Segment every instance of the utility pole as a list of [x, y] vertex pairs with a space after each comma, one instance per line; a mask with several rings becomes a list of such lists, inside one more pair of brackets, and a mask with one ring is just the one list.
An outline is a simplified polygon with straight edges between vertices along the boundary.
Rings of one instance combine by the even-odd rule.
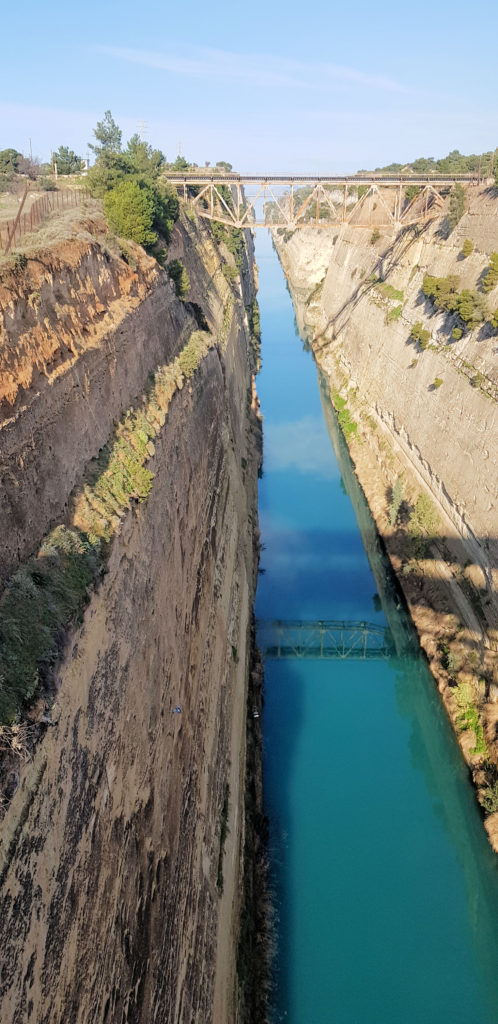
[[30, 157], [30, 161], [32, 164], [32, 141], [30, 137], [29, 139]]

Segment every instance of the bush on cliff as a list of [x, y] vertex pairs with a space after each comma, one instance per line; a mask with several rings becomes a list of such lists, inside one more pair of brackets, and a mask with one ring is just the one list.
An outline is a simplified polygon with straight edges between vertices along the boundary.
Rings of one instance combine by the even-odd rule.
[[482, 288], [483, 292], [488, 293], [498, 284], [498, 252], [492, 252], [490, 259], [490, 263], [482, 282]]
[[135, 179], [128, 179], [120, 182], [104, 196], [104, 209], [109, 226], [118, 236], [130, 239], [143, 246], [147, 249], [154, 245], [157, 240], [157, 232], [153, 230], [155, 211], [155, 204], [153, 192], [148, 186], [139, 184]]
[[187, 295], [190, 287], [190, 282], [187, 270], [186, 269], [181, 260], [177, 259], [170, 262], [166, 268], [168, 275], [174, 284], [176, 295], [182, 299]]
[[455, 275], [449, 275], [444, 278], [439, 278], [425, 274], [422, 285], [422, 291], [424, 295], [432, 300], [436, 308], [456, 313], [466, 328], [473, 329], [485, 320], [488, 314], [485, 298], [477, 291], [468, 289], [458, 292], [459, 278]]
[[410, 338], [419, 343], [421, 350], [424, 351], [428, 346], [431, 337], [431, 333], [428, 329], [424, 328], [422, 322], [416, 322], [412, 327], [410, 331]]
[[447, 218], [450, 231], [453, 231], [463, 215], [465, 208], [465, 191], [463, 187], [460, 183], [456, 183], [453, 188], [450, 196], [448, 217]]
[[432, 501], [425, 492], [421, 492], [419, 495], [410, 515], [409, 528], [413, 557], [418, 558], [424, 557], [428, 545], [431, 539], [435, 537], [440, 529], [440, 521], [438, 513]]
[[[96, 142], [89, 145], [95, 155], [95, 164], [89, 171], [87, 181], [92, 192], [104, 200], [105, 211], [109, 220], [107, 197], [122, 185], [127, 184], [126, 205], [134, 207], [134, 213], [113, 210], [111, 227], [120, 235], [138, 241], [138, 235], [143, 234], [145, 240], [139, 242], [150, 249], [159, 235], [169, 242], [173, 225], [179, 214], [179, 202], [175, 189], [166, 181], [160, 179], [160, 174], [166, 160], [160, 150], [155, 150], [136, 134], [129, 140], [126, 149], [121, 148], [122, 133], [108, 110], [102, 122], [98, 122], [94, 134]], [[130, 221], [133, 233], [128, 233]], [[156, 237], [150, 242], [150, 237], [154, 232]], [[120, 227], [113, 226], [119, 219]], [[141, 211], [137, 219], [137, 206]], [[144, 194], [138, 196], [137, 188]], [[152, 207], [152, 221], [149, 211]]]

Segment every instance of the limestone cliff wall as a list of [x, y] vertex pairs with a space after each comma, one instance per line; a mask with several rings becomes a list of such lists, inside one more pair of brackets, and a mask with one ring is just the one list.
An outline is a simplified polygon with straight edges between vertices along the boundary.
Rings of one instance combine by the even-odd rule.
[[[245, 736], [251, 611], [255, 585], [258, 446], [258, 422], [254, 404], [249, 325], [244, 306], [253, 301], [252, 241], [249, 235], [242, 284], [229, 285], [221, 272], [220, 255], [209, 231], [185, 219], [178, 223], [172, 245], [182, 251], [191, 281], [191, 298], [200, 304], [216, 340], [187, 384], [174, 394], [149, 465], [155, 476], [148, 500], [129, 509], [112, 544], [105, 574], [56, 672], [57, 697], [50, 713], [53, 726], [33, 723], [39, 741], [17, 765], [17, 790], [4, 810], [0, 848], [0, 1017], [15, 1024], [176, 1021], [220, 1024], [237, 1020], [235, 969], [244, 831]], [[74, 267], [58, 265], [58, 279], [66, 281], [68, 314], [72, 295], [86, 281], [87, 299], [78, 313], [75, 303], [73, 352], [63, 354], [61, 374], [53, 377], [48, 349], [63, 345], [46, 324], [46, 353], [34, 359], [26, 332], [14, 351], [26, 367], [24, 390], [6, 397], [5, 420], [21, 447], [33, 426], [32, 473], [38, 464], [39, 518], [25, 495], [19, 505], [33, 509], [18, 528], [14, 513], [10, 535], [19, 537], [17, 555], [36, 546], [30, 525], [40, 537], [54, 518], [63, 515], [70, 491], [91, 454], [95, 454], [113, 420], [144, 387], [148, 372], [171, 358], [194, 323], [191, 311], [174, 296], [168, 278], [143, 256], [135, 272], [96, 251], [77, 254]], [[97, 295], [105, 316], [117, 317], [100, 334], [91, 327]], [[53, 493], [41, 471], [55, 447]], [[25, 487], [22, 462], [15, 467], [16, 489]], [[89, 325], [90, 345], [81, 324]]]
[[[471, 192], [467, 211], [449, 238], [442, 237], [440, 219], [418, 233], [407, 231], [395, 238], [384, 236], [372, 245], [372, 231], [346, 227], [334, 238], [331, 232], [306, 228], [296, 231], [287, 242], [275, 234], [275, 241], [292, 289], [301, 325], [310, 335], [321, 365], [334, 381], [339, 369], [382, 428], [385, 435], [433, 495], [445, 516], [450, 534], [457, 531], [468, 546], [470, 556], [487, 571], [493, 601], [498, 587], [498, 533], [498, 379], [496, 371], [497, 337], [489, 325], [468, 333], [458, 342], [451, 338], [453, 323], [444, 313], [437, 314], [420, 291], [425, 273], [436, 276], [459, 275], [461, 288], [475, 289], [493, 251], [498, 248], [498, 203], [492, 192], [475, 188]], [[432, 333], [431, 346], [422, 353], [410, 339], [411, 326], [420, 321]], [[401, 300], [387, 297], [371, 278], [379, 278], [404, 295]], [[466, 260], [461, 259], [463, 239], [472, 239], [475, 251]], [[490, 311], [498, 306], [497, 288], [488, 297]], [[483, 374], [483, 390], [470, 384], [477, 373]], [[389, 313], [401, 304], [400, 318], [389, 321]], [[434, 389], [436, 377], [444, 382]]]

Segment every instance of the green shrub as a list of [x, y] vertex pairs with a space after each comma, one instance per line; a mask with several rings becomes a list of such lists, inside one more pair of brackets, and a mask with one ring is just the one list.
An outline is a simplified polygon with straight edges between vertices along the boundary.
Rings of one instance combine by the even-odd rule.
[[498, 283], [498, 252], [492, 252], [490, 259], [490, 263], [487, 271], [482, 283], [482, 291], [486, 293], [490, 292]]
[[472, 693], [468, 684], [459, 684], [457, 688], [457, 703], [461, 710], [457, 718], [457, 725], [460, 731], [473, 730], [475, 737], [475, 745], [470, 751], [471, 754], [481, 754], [485, 755], [487, 751], [482, 725], [480, 721], [478, 712], [473, 702]]
[[470, 382], [473, 387], [478, 388], [482, 387], [486, 380], [485, 375], [481, 371], [477, 371], [472, 377]]
[[410, 338], [418, 342], [422, 351], [424, 351], [428, 346], [431, 336], [431, 332], [423, 327], [422, 322], [416, 322], [412, 327], [410, 331]]
[[456, 183], [453, 188], [450, 196], [448, 217], [447, 218], [450, 230], [452, 232], [462, 217], [465, 210], [465, 191], [463, 187], [460, 183]]
[[439, 278], [426, 274], [423, 279], [422, 287], [422, 291], [424, 295], [432, 300], [437, 308], [442, 308], [448, 310], [454, 310], [454, 302], [458, 293], [459, 278], [455, 275], [449, 275], [444, 278]]
[[408, 205], [418, 194], [419, 194], [421, 190], [420, 186], [412, 185], [408, 185], [405, 190], [405, 198]]
[[402, 307], [403, 306], [399, 305], [389, 310], [386, 316], [386, 324], [397, 321], [401, 317], [402, 311]]
[[230, 264], [224, 263], [222, 266], [222, 272], [225, 278], [229, 283], [237, 279], [239, 275], [238, 269]]
[[157, 240], [157, 232], [153, 230], [153, 226], [155, 214], [155, 198], [151, 188], [144, 184], [139, 184], [136, 180], [129, 178], [123, 180], [104, 195], [104, 209], [109, 226], [119, 237], [130, 239], [144, 246], [147, 250], [151, 248]]
[[455, 340], [460, 340], [463, 334], [463, 332], [461, 328], [454, 328], [452, 332], [452, 338]]
[[186, 296], [190, 288], [190, 282], [187, 270], [180, 259], [172, 260], [166, 267], [166, 270], [170, 278], [174, 283], [176, 295], [182, 299]]
[[373, 245], [377, 242], [380, 237], [380, 231], [376, 228], [375, 228], [370, 238], [370, 244]]
[[430, 275], [425, 275], [423, 280], [422, 287], [423, 294], [432, 300], [437, 309], [443, 309], [449, 312], [456, 312], [465, 325], [472, 329], [487, 318], [487, 307], [482, 295], [478, 292], [466, 289], [459, 293], [458, 288], [459, 278], [453, 274], [445, 278], [437, 278]]
[[379, 284], [379, 291], [386, 297], [398, 301], [402, 302], [404, 299], [404, 294], [403, 290], [395, 289], [391, 284], [383, 282], [384, 283]]
[[334, 392], [332, 395], [332, 400], [335, 408], [338, 413], [338, 421], [345, 438], [347, 439], [358, 434], [358, 423], [352, 419], [349, 409], [347, 407], [347, 400], [340, 396], [338, 392]]
[[465, 289], [456, 297], [454, 308], [464, 323], [471, 329], [477, 327], [480, 323], [484, 322], [488, 314], [486, 302], [483, 297], [479, 292]]
[[11, 269], [16, 276], [21, 275], [26, 268], [28, 263], [27, 256], [21, 252], [12, 254], [9, 261]]
[[488, 815], [498, 812], [498, 780], [485, 790], [482, 796], [482, 803], [484, 808]]
[[443, 379], [436, 377], [434, 380], [432, 387], [435, 389], [439, 389], [442, 385], [443, 383]]
[[37, 180], [37, 183], [43, 191], [56, 191], [56, 185], [54, 179], [48, 175], [40, 175]]
[[430, 497], [424, 492], [420, 492], [418, 498], [410, 516], [409, 529], [410, 534], [415, 537], [425, 536], [432, 537], [436, 536], [440, 526], [440, 520], [436, 509]]
[[462, 254], [465, 259], [472, 253], [474, 249], [474, 245], [472, 241], [466, 238], [462, 247]]
[[490, 321], [494, 329], [498, 329], [498, 309], [496, 309], [492, 315]]

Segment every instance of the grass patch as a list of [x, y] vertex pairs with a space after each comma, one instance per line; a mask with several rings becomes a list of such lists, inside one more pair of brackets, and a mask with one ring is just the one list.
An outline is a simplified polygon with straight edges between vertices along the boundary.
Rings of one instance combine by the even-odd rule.
[[397, 321], [401, 317], [402, 311], [402, 305], [399, 305], [389, 310], [387, 314], [385, 319], [387, 324]]
[[358, 423], [352, 419], [349, 409], [347, 407], [347, 400], [342, 397], [338, 392], [332, 392], [332, 398], [333, 404], [338, 414], [338, 421], [345, 438], [347, 439], [358, 434]]
[[385, 282], [379, 285], [379, 291], [386, 297], [395, 301], [402, 302], [404, 301], [404, 293], [402, 290], [396, 289], [390, 284]]
[[475, 745], [470, 751], [471, 754], [487, 754], [487, 749], [484, 737], [483, 728], [479, 718], [478, 712], [472, 698], [471, 688], [468, 684], [462, 683], [457, 686], [456, 698], [460, 711], [457, 717], [457, 726], [460, 731], [473, 730], [475, 737]]

